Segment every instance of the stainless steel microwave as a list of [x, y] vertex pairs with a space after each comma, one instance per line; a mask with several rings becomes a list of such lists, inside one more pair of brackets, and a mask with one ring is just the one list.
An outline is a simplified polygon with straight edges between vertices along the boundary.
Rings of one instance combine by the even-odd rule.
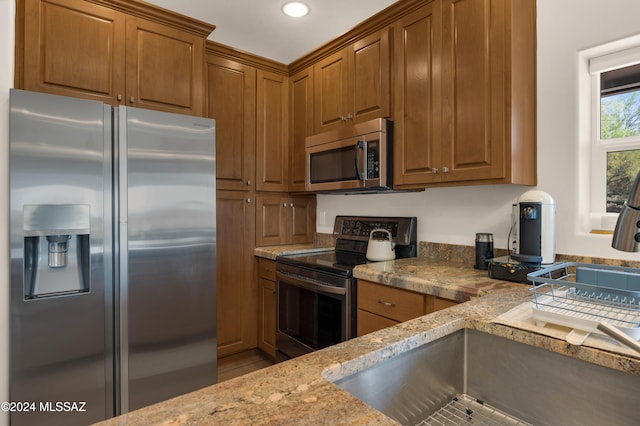
[[393, 122], [387, 119], [377, 119], [355, 124], [306, 138], [306, 190], [316, 192], [375, 192], [392, 190], [393, 184]]

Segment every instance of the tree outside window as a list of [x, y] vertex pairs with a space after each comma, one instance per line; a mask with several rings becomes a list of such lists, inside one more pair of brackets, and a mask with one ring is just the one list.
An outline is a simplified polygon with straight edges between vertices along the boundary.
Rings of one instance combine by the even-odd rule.
[[[618, 79], [618, 87], [611, 83], [609, 88], [604, 87], [601, 93], [600, 112], [600, 140], [610, 140], [640, 136], [640, 91], [638, 87], [640, 80], [640, 69], [637, 65], [614, 71], [618, 73], [622, 71], [626, 76], [625, 85]], [[640, 170], [640, 149], [612, 151], [607, 153], [606, 211], [610, 213], [618, 213], [628, 197], [629, 190], [637, 174]], [[603, 73], [603, 87], [608, 73]]]

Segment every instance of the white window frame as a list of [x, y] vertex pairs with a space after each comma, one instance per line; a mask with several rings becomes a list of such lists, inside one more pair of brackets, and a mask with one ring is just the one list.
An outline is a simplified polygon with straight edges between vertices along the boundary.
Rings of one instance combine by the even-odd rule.
[[580, 58], [582, 71], [580, 87], [585, 90], [581, 90], [583, 116], [588, 122], [588, 126], [583, 127], [586, 133], [584, 137], [589, 146], [588, 152], [589, 176], [587, 190], [589, 202], [582, 205], [588, 208], [589, 226], [588, 232], [606, 232], [613, 231], [619, 214], [606, 212], [607, 153], [622, 150], [640, 149], [640, 136], [629, 137], [606, 140], [600, 139], [600, 73], [640, 63], [640, 35], [626, 39], [614, 42], [582, 52]]

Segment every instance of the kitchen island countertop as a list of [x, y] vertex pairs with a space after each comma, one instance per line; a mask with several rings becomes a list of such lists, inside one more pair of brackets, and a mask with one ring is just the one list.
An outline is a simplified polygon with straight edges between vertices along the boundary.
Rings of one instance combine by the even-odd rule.
[[463, 328], [472, 328], [640, 376], [640, 357], [621, 355], [584, 346], [573, 346], [564, 341], [493, 322], [499, 315], [531, 299], [529, 286], [490, 279], [484, 271], [474, 270], [472, 266], [437, 262], [414, 258], [358, 266], [354, 272], [356, 277], [461, 301], [467, 302], [300, 357], [281, 363], [105, 421], [103, 425], [127, 425], [152, 424], [171, 425], [194, 424], [246, 425], [275, 424], [343, 424], [389, 425], [397, 423], [336, 386], [332, 382], [388, 358]]

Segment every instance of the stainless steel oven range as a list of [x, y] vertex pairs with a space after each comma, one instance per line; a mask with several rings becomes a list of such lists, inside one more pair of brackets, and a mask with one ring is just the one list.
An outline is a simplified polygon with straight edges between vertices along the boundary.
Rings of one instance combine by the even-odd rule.
[[279, 359], [292, 358], [345, 341], [356, 336], [356, 280], [351, 272], [355, 266], [367, 262], [366, 253], [371, 230], [382, 229], [390, 231], [395, 248], [395, 258], [415, 257], [417, 253], [417, 219], [413, 217], [370, 217], [336, 216], [333, 235], [336, 239], [335, 251], [320, 252], [277, 257], [277, 326], [276, 343]]

